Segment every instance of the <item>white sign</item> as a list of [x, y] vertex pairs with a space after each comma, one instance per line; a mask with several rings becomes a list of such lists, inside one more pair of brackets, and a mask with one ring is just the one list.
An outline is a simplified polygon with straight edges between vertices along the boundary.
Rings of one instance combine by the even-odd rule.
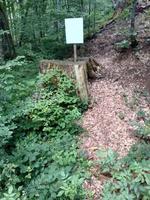
[[65, 19], [65, 25], [66, 39], [66, 43], [69, 44], [82, 44], [84, 42], [83, 35], [83, 18], [67, 18], [69, 19]]

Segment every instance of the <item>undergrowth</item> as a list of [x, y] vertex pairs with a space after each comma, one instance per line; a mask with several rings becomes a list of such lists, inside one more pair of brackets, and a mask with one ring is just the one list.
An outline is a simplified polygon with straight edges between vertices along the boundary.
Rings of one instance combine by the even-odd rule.
[[[49, 199], [64, 200], [72, 200], [85, 199], [86, 194], [82, 186], [87, 175], [84, 170], [88, 167], [88, 163], [79, 151], [77, 140], [77, 136], [83, 129], [77, 125], [77, 120], [80, 119], [82, 112], [86, 108], [86, 104], [80, 101], [76, 94], [75, 85], [67, 76], [60, 71], [53, 70], [46, 75], [40, 75], [35, 83], [35, 78], [37, 73], [33, 62], [26, 61], [23, 57], [19, 59], [6, 64], [1, 68], [0, 78], [0, 108], [1, 112], [0, 117], [0, 137], [1, 141], [0, 146], [0, 154], [1, 158], [0, 163], [0, 199], [6, 200], [32, 200], [36, 199], [41, 200]], [[35, 73], [28, 68], [30, 64], [35, 69]]]
[[[102, 194], [102, 199], [105, 200], [149, 200], [150, 198], [150, 153], [149, 155], [150, 149], [150, 139], [149, 141], [150, 135], [150, 117], [149, 113], [141, 109], [137, 113], [136, 120], [133, 124], [135, 128], [134, 134], [140, 139], [137, 143], [133, 145], [126, 156], [120, 159], [118, 154], [110, 149], [107, 151], [102, 151], [102, 150], [97, 153], [99, 157], [99, 161], [98, 161], [100, 168], [100, 173], [110, 178], [110, 180], [105, 183]], [[146, 101], [147, 96], [143, 95], [146, 93], [140, 93], [138, 100], [144, 97]]]

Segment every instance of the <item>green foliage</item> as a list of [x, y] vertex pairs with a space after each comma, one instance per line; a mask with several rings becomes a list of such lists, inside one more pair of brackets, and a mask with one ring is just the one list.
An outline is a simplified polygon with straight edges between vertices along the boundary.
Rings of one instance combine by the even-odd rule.
[[140, 199], [144, 199], [148, 200], [150, 197], [150, 178], [149, 173], [150, 167], [149, 169], [150, 164], [150, 160], [142, 160], [142, 162], [141, 163], [134, 161], [131, 162], [128, 166], [126, 162], [126, 164], [127, 166], [119, 170], [119, 172], [116, 172], [112, 174], [112, 180], [105, 185], [103, 192], [103, 199], [106, 200], [110, 198], [111, 196], [111, 199], [117, 199], [119, 200], [124, 199], [128, 200], [131, 199], [135, 200]]
[[128, 40], [124, 40], [115, 44], [115, 47], [117, 51], [121, 52], [125, 51], [130, 48], [130, 42]]
[[0, 30], [0, 36], [1, 36], [7, 33], [8, 35], [9, 33], [9, 31], [8, 30], [4, 31], [5, 30]]
[[[100, 164], [102, 174], [103, 172], [106, 176], [108, 173], [110, 177], [111, 175], [111, 180], [106, 183], [103, 190], [102, 196], [104, 200], [109, 200], [110, 198], [113, 200], [117, 199], [118, 200], [123, 200], [121, 199], [130, 200], [135, 200], [139, 199], [146, 200], [150, 199], [150, 173], [149, 175], [150, 169], [150, 154], [149, 156], [150, 146], [149, 144], [147, 140], [147, 142], [141, 142], [136, 144], [132, 146], [127, 156], [123, 157], [125, 158], [118, 159], [116, 154], [111, 151], [106, 154], [108, 156], [101, 157]], [[149, 136], [146, 134], [150, 134], [149, 130], [144, 128], [142, 126], [140, 130], [142, 135]], [[149, 127], [149, 122], [148, 125]]]
[[[137, 110], [136, 120], [133, 124], [135, 131], [135, 135], [141, 139], [138, 143], [133, 145], [126, 156], [120, 159], [117, 154], [111, 150], [105, 151], [101, 151], [98, 154], [99, 158], [100, 172], [106, 176], [110, 178], [104, 186], [102, 194], [102, 200], [110, 200], [108, 199], [117, 200], [150, 200], [150, 153], [149, 155], [150, 149], [149, 139], [150, 133], [150, 118], [149, 112], [145, 111], [145, 110], [141, 108]], [[131, 105], [131, 102], [135, 102], [132, 105], [137, 106], [134, 108], [138, 108], [139, 103], [144, 100], [147, 100], [148, 94], [143, 91], [136, 90], [131, 100], [125, 95], [124, 96], [127, 105]], [[134, 107], [130, 107], [131, 109]]]
[[[135, 130], [134, 132], [136, 136], [140, 138], [145, 140], [149, 140], [150, 138], [150, 121], [149, 117], [150, 117], [149, 113], [148, 113], [145, 111], [141, 109], [137, 112], [137, 119], [135, 123], [133, 123]], [[139, 123], [142, 121], [144, 123]]]
[[38, 87], [41, 88], [39, 92], [37, 89], [36, 94], [38, 95], [36, 100], [34, 104], [29, 100], [25, 107], [18, 116], [15, 120], [20, 122], [20, 130], [18, 131], [24, 132], [24, 129], [29, 129], [30, 131], [34, 131], [39, 132], [43, 135], [47, 134], [53, 136], [60, 133], [61, 135], [67, 133], [74, 134], [78, 133], [79, 127], [73, 122], [81, 116], [80, 112], [81, 108], [77, 109], [77, 105], [81, 105], [79, 98], [76, 95], [75, 87], [73, 83], [60, 71], [52, 71], [51, 74], [48, 74], [43, 77], [41, 76]]
[[140, 120], [141, 119], [145, 120], [146, 119], [146, 115], [145, 111], [141, 110], [140, 109], [137, 113], [137, 118]]
[[130, 108], [132, 110], [136, 111], [136, 110], [138, 107], [141, 101], [140, 102], [141, 94], [140, 93], [135, 91], [132, 96], [128, 96], [125, 94], [123, 94], [123, 96], [126, 106]]
[[[15, 59], [11, 61], [6, 62], [6, 63], [0, 66], [0, 106], [3, 111], [6, 112], [10, 109], [12, 110], [12, 107], [19, 103], [21, 98], [22, 99], [23, 99], [29, 95], [30, 95], [34, 87], [35, 81], [36, 80], [34, 80], [37, 69], [35, 71], [35, 66], [33, 66], [33, 64], [27, 61], [26, 60], [24, 56], [20, 56]], [[33, 68], [33, 74], [32, 71], [30, 68], [30, 67]]]
[[3, 65], [0, 66], [0, 70], [5, 69], [3, 70], [9, 69], [10, 70], [14, 67], [19, 66], [23, 66], [25, 63], [25, 57], [23, 56], [19, 56], [13, 60], [11, 60], [7, 62]]
[[[33, 80], [36, 77], [32, 75], [37, 71], [34, 71], [27, 69], [35, 64], [25, 61], [25, 59], [21, 65], [19, 60], [15, 61], [11, 61], [12, 65], [8, 63], [1, 69], [2, 73], [1, 74], [1, 86], [0, 91], [3, 98], [5, 97], [5, 101], [1, 100], [0, 131], [0, 137], [1, 141], [0, 146], [0, 154], [1, 158], [0, 165], [0, 199], [17, 200], [33, 199], [46, 200], [44, 199], [71, 200], [84, 199], [86, 194], [82, 187], [84, 181], [86, 177], [85, 168], [89, 165], [80, 152], [77, 143], [76, 133], [77, 134], [83, 130], [75, 123], [80, 117], [82, 112], [86, 106], [77, 96], [74, 83], [64, 74], [60, 71], [53, 70], [48, 74], [39, 76], [35, 88]], [[23, 90], [30, 86], [27, 90]]]
[[[15, 163], [16, 169], [16, 173], [20, 174], [20, 178], [19, 183], [24, 185], [24, 188], [29, 199], [50, 199], [66, 199], [68, 196], [68, 199], [76, 199], [76, 196], [82, 198], [84, 196], [84, 192], [82, 190], [82, 184], [85, 178], [84, 171], [82, 165], [83, 159], [79, 158], [77, 151], [76, 139], [68, 134], [63, 136], [59, 138], [52, 139], [51, 141], [42, 141], [42, 139], [36, 136], [30, 135], [23, 141], [18, 141], [17, 144], [16, 150], [10, 158], [11, 162]], [[78, 163], [82, 164], [79, 166], [75, 165]], [[14, 184], [14, 179], [12, 184]]]
[[[1, 200], [20, 200], [20, 196], [19, 192], [15, 192], [12, 185], [10, 185], [8, 189], [7, 193], [2, 194], [4, 195], [3, 199], [2, 197]], [[22, 200], [25, 200], [27, 198], [23, 197]]]
[[123, 20], [128, 20], [129, 19], [131, 14], [130, 13], [131, 6], [126, 7], [121, 13], [120, 12], [119, 18]]
[[149, 151], [150, 151], [150, 147], [149, 143], [143, 142], [139, 142], [141, 143], [134, 144], [131, 148], [128, 154], [129, 155], [124, 158], [126, 162], [130, 163], [129, 164], [135, 161], [136, 162], [142, 162], [143, 159], [148, 160], [150, 160], [150, 156]]
[[72, 46], [70, 45], [71, 46], [66, 45], [64, 40], [65, 36], [64, 35], [62, 39], [60, 40], [62, 41], [58, 41], [57, 37], [56, 39], [51, 38], [51, 37], [52, 36], [46, 37], [41, 40], [41, 45], [39, 49], [42, 53], [44, 57], [44, 58], [55, 59], [63, 59], [70, 56], [71, 57], [73, 52], [72, 51]]
[[0, 142], [1, 140], [0, 145], [0, 150], [6, 143], [7, 145], [7, 143], [12, 136], [13, 131], [15, 127], [15, 125], [13, 124], [9, 124], [9, 122], [7, 118], [3, 116], [0, 115]]
[[105, 151], [107, 150], [101, 150], [97, 152], [97, 155], [99, 159], [98, 164], [99, 162], [101, 173], [108, 175], [110, 174], [112, 169], [114, 169], [117, 161], [118, 157], [117, 153], [113, 151], [110, 148], [109, 150]]
[[135, 133], [136, 135], [136, 136], [146, 139], [150, 139], [150, 122], [147, 122], [142, 126], [143, 125], [139, 125]]
[[[64, 20], [65, 18], [80, 17], [84, 17], [84, 24], [85, 36], [89, 36], [97, 31], [98, 31], [98, 27], [104, 25], [110, 18], [114, 12], [113, 5], [111, 0], [99, 0], [89, 1], [85, 0], [81, 1], [80, 0], [72, 1], [61, 1], [63, 0], [52, 1], [44, 0], [46, 1], [37, 0], [35, 3], [35, 0], [29, 1], [14, 1], [13, 4], [7, 1], [2, 5], [10, 12], [7, 12], [8, 18], [10, 22], [10, 31], [12, 35], [12, 38], [15, 38], [15, 45], [20, 48], [18, 51], [20, 55], [27, 55], [19, 51], [23, 47], [25, 52], [28, 48], [30, 51], [41, 53], [43, 58], [54, 58], [61, 59], [66, 57], [72, 55], [72, 50], [71, 46], [65, 46], [65, 27]], [[1, 36], [4, 32], [0, 33]]]

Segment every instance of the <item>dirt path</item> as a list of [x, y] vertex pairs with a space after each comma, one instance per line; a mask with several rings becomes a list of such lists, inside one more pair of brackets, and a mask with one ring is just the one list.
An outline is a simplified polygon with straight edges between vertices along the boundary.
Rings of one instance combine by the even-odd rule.
[[[110, 57], [104, 56], [98, 57], [97, 60], [106, 68], [107, 72], [107, 78], [95, 81], [90, 84], [90, 94], [92, 98], [92, 104], [84, 115], [83, 120], [83, 128], [88, 131], [82, 136], [82, 149], [88, 154], [88, 159], [93, 161], [93, 163], [97, 161], [96, 151], [103, 149], [107, 150], [110, 148], [118, 152], [121, 157], [125, 156], [128, 152], [130, 148], [133, 144], [137, 142], [137, 138], [133, 134], [134, 129], [131, 123], [135, 120], [140, 107], [141, 105], [143, 109], [148, 110], [147, 104], [142, 98], [140, 103], [135, 101], [139, 101], [137, 97], [137, 91], [144, 90], [144, 84], [143, 77], [145, 73], [141, 75], [141, 69], [140, 67], [138, 71], [138, 63], [135, 65], [135, 61], [129, 56], [127, 60], [125, 58], [119, 63], [116, 60], [114, 64], [114, 56]], [[93, 176], [90, 182], [87, 182], [85, 187], [92, 190], [95, 194], [95, 200], [100, 198], [100, 194], [102, 190], [102, 187], [107, 177], [98, 176], [93, 174], [96, 173], [92, 171]], [[145, 72], [147, 68], [143, 68], [142, 71]], [[95, 167], [94, 171], [98, 170]], [[133, 66], [137, 67], [135, 71], [135, 69]], [[121, 68], [121, 62], [123, 66]], [[122, 75], [120, 78], [120, 73]]]
[[[125, 96], [132, 94], [133, 86], [132, 84], [125, 88], [117, 81], [114, 82], [114, 80], [110, 78], [112, 72], [108, 68], [112, 66], [111, 59], [106, 58], [100, 59], [102, 64], [106, 66], [109, 73], [108, 78], [101, 80], [94, 81], [90, 86], [90, 93], [93, 100], [93, 104], [84, 115], [83, 120], [83, 127], [87, 130], [87, 134], [83, 135], [82, 142], [83, 142], [82, 147], [88, 153], [88, 158], [94, 162], [97, 160], [96, 151], [100, 149], [107, 149], [111, 148], [116, 151], [121, 155], [119, 156], [124, 156], [128, 151], [132, 144], [136, 142], [137, 139], [131, 134], [133, 129], [129, 122], [135, 118], [135, 112], [126, 106]], [[86, 188], [91, 189], [95, 194], [95, 199], [99, 199], [99, 195], [101, 191], [103, 183], [106, 178], [102, 176], [98, 178], [94, 176], [92, 178], [92, 182], [86, 184]], [[115, 70], [118, 70], [117, 65]]]
[[[143, 41], [137, 51], [131, 51], [121, 54], [115, 51], [112, 44], [116, 39], [115, 31], [118, 31], [118, 27], [116, 24], [115, 27], [111, 27], [111, 30], [105, 30], [107, 31], [85, 45], [88, 50], [87, 55], [94, 56], [97, 61], [106, 68], [106, 78], [91, 82], [89, 87], [92, 100], [90, 107], [84, 115], [83, 120], [83, 128], [88, 131], [81, 137], [82, 143], [81, 148], [85, 151], [88, 156], [88, 159], [93, 161], [94, 164], [97, 160], [96, 151], [100, 149], [104, 149], [108, 150], [110, 148], [118, 152], [121, 157], [126, 155], [133, 144], [137, 142], [137, 138], [132, 134], [134, 130], [131, 124], [136, 118], [140, 108], [145, 109], [147, 112], [150, 108], [141, 96], [140, 98], [140, 102], [137, 96], [139, 91], [145, 90], [146, 82], [150, 77], [149, 58], [150, 46], [146, 47], [143, 47]], [[91, 169], [92, 173], [91, 181], [85, 183], [85, 188], [90, 189], [94, 194], [94, 200], [99, 200], [103, 185], [107, 177], [101, 176], [97, 176], [97, 169], [95, 163], [95, 167]]]

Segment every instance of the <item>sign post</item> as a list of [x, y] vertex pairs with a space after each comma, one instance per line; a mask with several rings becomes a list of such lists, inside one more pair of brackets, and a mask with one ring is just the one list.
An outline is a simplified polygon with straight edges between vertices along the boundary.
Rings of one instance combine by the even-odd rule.
[[73, 44], [74, 54], [74, 70], [76, 78], [76, 80], [78, 88], [80, 98], [84, 101], [87, 101], [88, 103], [88, 92], [87, 75], [87, 69], [86, 62], [78, 62], [77, 64], [77, 44], [82, 44], [84, 43], [83, 24], [83, 18], [67, 18], [69, 19], [65, 19], [65, 25], [66, 39], [66, 43], [69, 44]]
[[77, 60], [77, 45], [75, 44], [73, 45], [74, 49], [74, 61], [76, 64]]
[[84, 40], [83, 31], [83, 18], [67, 18], [69, 19], [65, 19], [65, 27], [66, 39], [66, 43], [69, 44], [73, 44], [74, 54], [74, 61], [76, 64], [77, 60], [77, 44], [83, 44]]

